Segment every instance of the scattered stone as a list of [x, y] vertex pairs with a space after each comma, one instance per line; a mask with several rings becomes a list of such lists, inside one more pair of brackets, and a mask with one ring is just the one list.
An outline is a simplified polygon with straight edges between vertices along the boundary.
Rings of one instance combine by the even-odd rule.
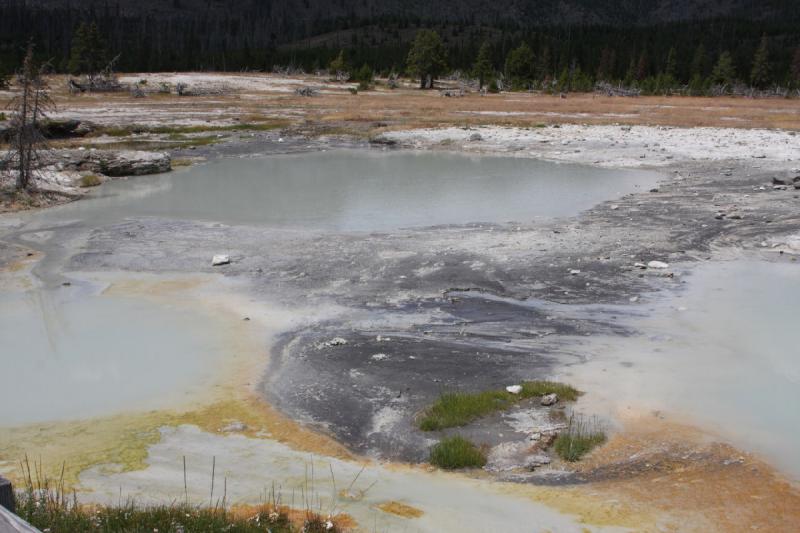
[[220, 254], [221, 255], [214, 255], [212, 258], [212, 266], [219, 266], [226, 265], [230, 264], [231, 260], [229, 256]]
[[318, 92], [315, 88], [309, 86], [305, 86], [296, 89], [295, 92], [298, 96], [309, 97], [317, 96]]
[[772, 177], [772, 184], [775, 185], [785, 185], [787, 184], [786, 180], [780, 179], [776, 177]]
[[550, 406], [555, 405], [558, 401], [558, 397], [556, 393], [551, 393], [542, 396], [540, 403], [543, 406]]
[[375, 361], [381, 361], [387, 359], [387, 355], [383, 353], [376, 353], [371, 356], [371, 359]]
[[647, 263], [647, 267], [649, 268], [658, 269], [664, 269], [669, 268], [669, 264], [664, 262], [654, 260]]
[[522, 390], [522, 386], [518, 385], [512, 385], [506, 387], [506, 391], [512, 394], [517, 394], [521, 393]]
[[393, 146], [397, 145], [397, 141], [382, 135], [377, 136], [373, 137], [369, 140], [369, 143], [374, 145]]
[[581, 270], [577, 269], [572, 269], [568, 272], [572, 275], [577, 275], [581, 273]]
[[229, 432], [242, 432], [248, 429], [247, 425], [239, 421], [234, 421], [222, 428], [222, 432], [228, 433]]
[[469, 138], [470, 141], [474, 142], [478, 142], [483, 140], [483, 138], [481, 134], [479, 133], [473, 133]]
[[345, 339], [340, 337], [336, 337], [328, 341], [324, 342], [319, 346], [323, 347], [332, 347], [345, 345], [349, 342]]
[[117, 151], [109, 150], [86, 150], [84, 146], [77, 149], [58, 153], [63, 159], [61, 164], [65, 170], [72, 170], [82, 172], [90, 172], [112, 177], [136, 176], [163, 173], [171, 171], [171, 156], [166, 153], [126, 150]]
[[527, 457], [524, 465], [526, 469], [533, 470], [538, 467], [550, 464], [551, 460], [549, 456], [542, 454], [535, 454]]

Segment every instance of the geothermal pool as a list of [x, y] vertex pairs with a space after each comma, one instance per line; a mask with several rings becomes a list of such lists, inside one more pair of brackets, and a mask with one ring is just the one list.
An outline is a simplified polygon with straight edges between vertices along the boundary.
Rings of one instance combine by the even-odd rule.
[[338, 150], [334, 151], [262, 157], [220, 159], [169, 174], [113, 181], [100, 188], [94, 198], [47, 211], [38, 217], [50, 220], [72, 218], [108, 222], [125, 217], [152, 216], [242, 224], [261, 224], [270, 226], [345, 231], [382, 231], [400, 228], [478, 222], [527, 222], [544, 217], [572, 216], [600, 202], [652, 187], [661, 176], [656, 172], [637, 170], [613, 170], [508, 157], [476, 156], [448, 153], [377, 152], [365, 150]]

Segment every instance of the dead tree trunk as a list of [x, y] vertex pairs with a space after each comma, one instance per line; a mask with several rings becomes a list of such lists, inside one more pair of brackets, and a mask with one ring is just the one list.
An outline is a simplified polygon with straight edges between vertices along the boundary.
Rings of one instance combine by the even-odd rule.
[[6, 156], [9, 160], [5, 166], [16, 171], [15, 185], [18, 190], [29, 190], [33, 185], [33, 181], [39, 150], [46, 146], [46, 140], [40, 129], [40, 121], [46, 117], [46, 111], [54, 106], [48, 94], [46, 82], [43, 75], [44, 67], [35, 67], [33, 57], [33, 44], [29, 44], [22, 70], [18, 76], [18, 83], [21, 88], [20, 94], [12, 101], [13, 112], [11, 121], [12, 135], [11, 149]]

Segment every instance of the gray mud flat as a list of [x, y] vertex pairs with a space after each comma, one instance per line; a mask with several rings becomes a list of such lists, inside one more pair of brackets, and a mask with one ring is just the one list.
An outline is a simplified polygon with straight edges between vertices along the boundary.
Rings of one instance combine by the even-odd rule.
[[[758, 189], [773, 176], [735, 162], [729, 176], [720, 176], [719, 165], [676, 163], [655, 187], [652, 173], [595, 172], [584, 167], [539, 164], [523, 159], [479, 158], [444, 154], [360, 153], [349, 167], [340, 152], [255, 159], [222, 159], [181, 174], [116, 183], [100, 191], [100, 197], [29, 216], [7, 226], [2, 240], [46, 251], [49, 257], [37, 268], [55, 284], [71, 271], [218, 272], [247, 282], [251, 299], [292, 308], [302, 305], [336, 309], [326, 319], [287, 332], [273, 347], [262, 394], [286, 413], [332, 434], [354, 450], [381, 457], [422, 460], [431, 440], [414, 429], [413, 416], [443, 390], [497, 388], [523, 380], [551, 378], [567, 364], [583, 364], [591, 337], [631, 335], [621, 316], [643, 312], [629, 301], [655, 290], [680, 288], [682, 270], [724, 248], [758, 253], [766, 239], [779, 239], [800, 229], [800, 203], [792, 190]], [[415, 187], [443, 172], [446, 184], [429, 183], [424, 195], [396, 188], [407, 170]], [[552, 171], [554, 192], [542, 197], [529, 181]], [[506, 197], [485, 182], [488, 170], [497, 169]], [[220, 253], [231, 255], [231, 265], [211, 268], [211, 256]], [[670, 263], [669, 269], [641, 269], [634, 264], [654, 260]], [[718, 212], [731, 206], [744, 217], [717, 219]], [[47, 245], [28, 237], [42, 231], [53, 232]], [[341, 189], [324, 180], [327, 172], [342, 179]], [[372, 181], [379, 170], [391, 179], [384, 186]], [[578, 191], [581, 202], [560, 198]], [[584, 177], [565, 185], [571, 171]], [[280, 190], [264, 187], [274, 177]], [[337, 336], [347, 344], [324, 344]]]

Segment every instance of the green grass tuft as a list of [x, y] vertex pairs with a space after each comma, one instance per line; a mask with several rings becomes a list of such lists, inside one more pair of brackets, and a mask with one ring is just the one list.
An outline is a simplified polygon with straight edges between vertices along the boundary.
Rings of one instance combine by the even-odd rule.
[[212, 132], [249, 131], [267, 131], [277, 129], [286, 125], [284, 121], [272, 121], [270, 122], [264, 122], [242, 123], [230, 125], [215, 125], [177, 126], [159, 126], [133, 125], [117, 127], [109, 127], [102, 130], [106, 135], [117, 137], [124, 137], [136, 134], [151, 134], [182, 135]]
[[343, 529], [336, 523], [336, 519], [324, 518], [309, 508], [304, 511], [296, 511], [282, 504], [279, 497], [272, 491], [267, 502], [257, 506], [245, 506], [228, 508], [224, 496], [214, 505], [191, 505], [185, 502], [162, 505], [141, 506], [132, 501], [110, 505], [83, 505], [78, 501], [76, 493], [66, 494], [63, 483], [63, 469], [61, 478], [56, 482], [41, 478], [42, 466], [36, 464], [32, 470], [27, 458], [22, 463], [25, 488], [16, 492], [16, 514], [41, 531], [53, 533], [115, 533], [164, 532], [177, 533], [206, 532], [259, 533], [340, 533]]
[[486, 391], [477, 393], [451, 392], [443, 393], [437, 401], [426, 410], [418, 422], [418, 427], [424, 431], [434, 431], [451, 427], [463, 426], [474, 420], [500, 410], [504, 410], [525, 399], [542, 396], [546, 394], [556, 393], [561, 401], [575, 401], [581, 393], [573, 387], [561, 383], [545, 381], [522, 382], [522, 391], [516, 395], [503, 390]]
[[570, 417], [569, 425], [567, 429], [559, 434], [554, 444], [554, 448], [556, 452], [562, 460], [570, 462], [575, 462], [579, 460], [593, 449], [606, 442], [606, 435], [599, 423], [594, 419], [588, 421], [581, 417]]
[[450, 470], [464, 468], [482, 468], [486, 463], [486, 457], [483, 451], [471, 442], [459, 436], [452, 436], [444, 439], [432, 447], [430, 454], [430, 463], [441, 468]]
[[94, 187], [98, 186], [102, 183], [102, 179], [98, 175], [94, 174], [90, 174], [82, 176], [79, 182], [79, 186], [83, 188]]

